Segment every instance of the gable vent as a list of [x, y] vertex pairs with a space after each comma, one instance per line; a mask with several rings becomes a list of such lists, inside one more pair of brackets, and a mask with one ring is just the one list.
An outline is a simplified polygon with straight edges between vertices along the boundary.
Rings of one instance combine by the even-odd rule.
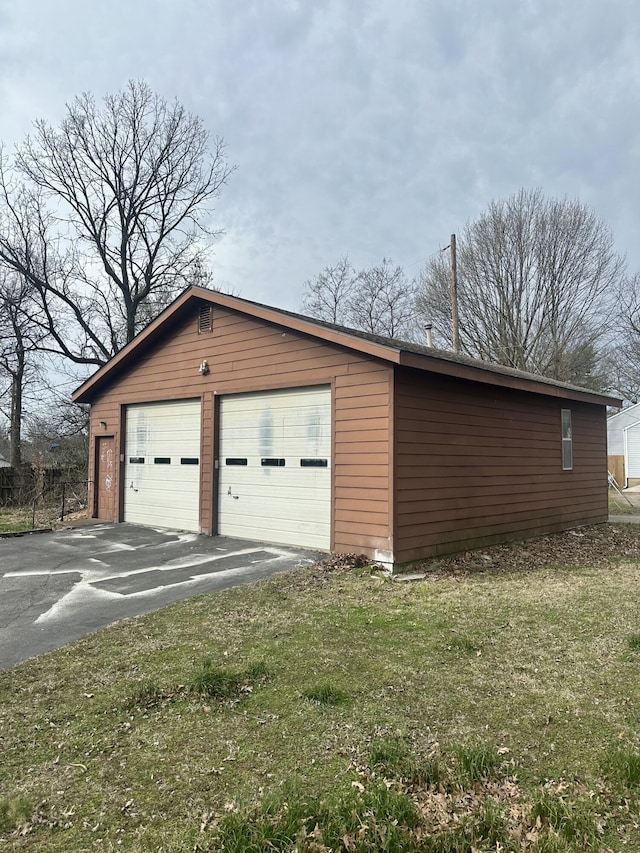
[[198, 322], [198, 334], [212, 331], [212, 305], [204, 304], [200, 306]]

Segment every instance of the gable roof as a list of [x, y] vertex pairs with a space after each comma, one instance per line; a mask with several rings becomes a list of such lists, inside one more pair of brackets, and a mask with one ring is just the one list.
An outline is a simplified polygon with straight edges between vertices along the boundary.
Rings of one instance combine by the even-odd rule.
[[459, 378], [567, 399], [619, 407], [621, 400], [572, 385], [504, 366], [492, 364], [449, 352], [364, 332], [192, 285], [179, 295], [165, 310], [118, 353], [75, 390], [71, 398], [76, 402], [89, 403], [118, 376], [134, 364], [136, 359], [159, 341], [196, 305], [202, 302], [218, 305], [261, 320], [394, 364]]
[[617, 420], [624, 421], [630, 418], [636, 418], [640, 421], [640, 403], [635, 403], [624, 408], [620, 411], [613, 414], [608, 417], [608, 424], [615, 423]]

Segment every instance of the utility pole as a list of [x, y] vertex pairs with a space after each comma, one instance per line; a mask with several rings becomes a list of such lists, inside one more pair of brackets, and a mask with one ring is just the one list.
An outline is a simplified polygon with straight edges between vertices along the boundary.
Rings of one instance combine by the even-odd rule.
[[452, 329], [452, 349], [456, 355], [459, 351], [459, 333], [458, 310], [457, 287], [457, 267], [456, 244], [456, 235], [452, 234], [450, 240], [450, 245], [443, 250], [450, 249], [450, 289], [451, 307]]

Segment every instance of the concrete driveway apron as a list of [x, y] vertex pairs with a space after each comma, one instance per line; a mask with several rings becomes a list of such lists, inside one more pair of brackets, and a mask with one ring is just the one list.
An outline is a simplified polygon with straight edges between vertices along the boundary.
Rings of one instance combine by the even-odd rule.
[[175, 601], [268, 577], [277, 572], [312, 564], [324, 556], [316, 552], [222, 537], [210, 537], [127, 524], [96, 524], [58, 532], [0, 539], [0, 670], [7, 669], [28, 658], [54, 649], [123, 618], [150, 612]]

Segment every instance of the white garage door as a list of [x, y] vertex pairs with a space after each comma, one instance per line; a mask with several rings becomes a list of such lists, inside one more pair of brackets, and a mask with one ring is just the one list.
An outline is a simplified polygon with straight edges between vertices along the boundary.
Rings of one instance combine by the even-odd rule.
[[132, 405], [126, 408], [126, 425], [124, 497], [124, 521], [199, 532], [200, 453], [201, 400]]
[[331, 453], [331, 396], [329, 387], [322, 387], [229, 396], [220, 400], [220, 416], [218, 530], [223, 535], [324, 549], [330, 549]]

